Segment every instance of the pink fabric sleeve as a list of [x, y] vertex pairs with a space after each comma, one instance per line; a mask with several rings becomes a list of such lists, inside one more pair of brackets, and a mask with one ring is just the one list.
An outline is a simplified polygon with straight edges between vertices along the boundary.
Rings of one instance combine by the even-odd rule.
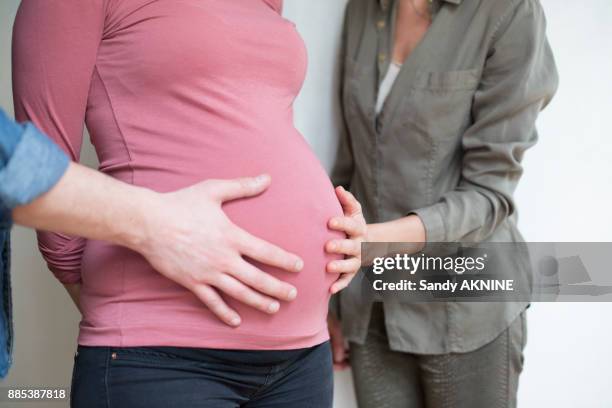
[[[90, 81], [94, 68], [98, 46], [101, 41], [105, 17], [105, 0], [67, 0], [55, 1], [23, 0], [16, 17], [13, 36], [13, 87], [16, 118], [20, 121], [30, 120], [60, 146], [75, 161], [79, 160]], [[62, 283], [80, 283], [81, 257], [86, 239], [39, 231], [38, 238], [40, 250], [50, 269]]]

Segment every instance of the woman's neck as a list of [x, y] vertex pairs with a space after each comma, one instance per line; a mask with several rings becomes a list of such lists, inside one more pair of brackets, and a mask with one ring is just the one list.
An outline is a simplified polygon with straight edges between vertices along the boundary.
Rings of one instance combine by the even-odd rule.
[[393, 62], [401, 64], [406, 60], [422, 39], [427, 31], [431, 23], [430, 4], [428, 0], [399, 0], [395, 27], [393, 57]]

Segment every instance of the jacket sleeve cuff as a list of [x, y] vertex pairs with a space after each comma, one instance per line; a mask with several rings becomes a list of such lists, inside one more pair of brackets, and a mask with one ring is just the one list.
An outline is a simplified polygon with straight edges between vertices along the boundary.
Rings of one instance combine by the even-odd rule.
[[52, 142], [43, 135], [31, 124], [27, 124], [20, 141], [4, 168], [0, 170], [0, 199], [6, 208], [11, 209], [18, 206], [27, 204], [52, 188], [59, 180], [65, 172], [69, 163], [68, 157]]
[[447, 242], [447, 236], [444, 223], [439, 204], [436, 204], [431, 206], [425, 207], [415, 210], [410, 213], [418, 216], [424, 224], [426, 236], [425, 241], [427, 243]]

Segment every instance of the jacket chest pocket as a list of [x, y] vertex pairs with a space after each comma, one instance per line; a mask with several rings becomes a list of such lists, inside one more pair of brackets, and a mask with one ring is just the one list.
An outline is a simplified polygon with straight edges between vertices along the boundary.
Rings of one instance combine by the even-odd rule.
[[480, 69], [469, 70], [440, 72], [428, 72], [420, 71], [416, 72], [413, 80], [397, 112], [396, 120], [400, 125], [403, 132], [407, 130], [418, 134], [425, 139], [433, 139], [436, 143], [457, 141], [471, 122], [471, 110], [473, 97], [479, 83]]

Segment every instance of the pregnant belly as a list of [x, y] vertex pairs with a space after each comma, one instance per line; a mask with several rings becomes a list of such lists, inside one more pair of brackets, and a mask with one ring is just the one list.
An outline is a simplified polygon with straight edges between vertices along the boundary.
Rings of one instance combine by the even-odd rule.
[[223, 209], [233, 222], [250, 233], [298, 255], [304, 260], [304, 269], [298, 273], [287, 272], [247, 259], [262, 270], [295, 286], [299, 294], [293, 302], [282, 302], [280, 311], [274, 315], [267, 315], [226, 296], [226, 300], [243, 318], [243, 324], [237, 329], [229, 328], [218, 321], [194, 295], [155, 272], [142, 257], [128, 250], [95, 241], [89, 243], [84, 254], [82, 303], [84, 315], [83, 327], [119, 325], [126, 328], [154, 323], [159, 326], [167, 322], [182, 326], [195, 326], [216, 334], [231, 331], [233, 336], [265, 333], [269, 336], [309, 336], [325, 330], [329, 288], [338, 275], [326, 273], [326, 263], [340, 256], [328, 255], [324, 250], [325, 242], [344, 235], [328, 230], [327, 223], [330, 218], [342, 214], [342, 210], [326, 173], [308, 146], [298, 134], [283, 138], [271, 149], [256, 143], [242, 145], [239, 151], [233, 150], [203, 153], [197, 161], [183, 159], [154, 166], [134, 166], [134, 182], [160, 191], [170, 191], [208, 178], [229, 178], [267, 173], [272, 177], [271, 187], [259, 196], [225, 203]]
[[268, 166], [268, 171], [272, 177], [272, 183], [269, 189], [258, 197], [230, 202], [223, 207], [233, 222], [253, 234], [300, 256], [304, 261], [304, 269], [298, 273], [286, 272], [251, 261], [259, 268], [295, 286], [299, 292], [297, 298], [292, 302], [281, 304], [281, 311], [272, 317], [258, 312], [254, 312], [232, 301], [232, 305], [240, 309], [239, 312], [248, 316], [253, 322], [268, 321], [286, 329], [295, 327], [297, 321], [306, 329], [316, 331], [325, 320], [329, 296], [329, 288], [338, 275], [326, 273], [326, 263], [340, 257], [327, 254], [324, 249], [325, 243], [330, 239], [343, 237], [343, 235], [328, 229], [326, 224], [330, 218], [343, 213], [328, 177], [314, 157], [306, 157], [298, 158], [299, 165], [289, 158]]

